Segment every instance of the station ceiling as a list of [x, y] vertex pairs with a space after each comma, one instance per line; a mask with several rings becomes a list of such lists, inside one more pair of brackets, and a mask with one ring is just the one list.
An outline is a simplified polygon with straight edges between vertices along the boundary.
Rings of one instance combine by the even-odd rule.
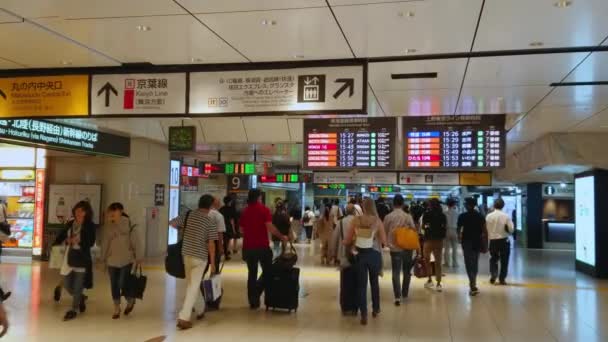
[[[462, 52], [608, 45], [608, 0], [415, 0], [407, 1], [385, 0], [104, 0], [0, 0], [0, 69], [100, 66], [116, 66], [123, 63], [192, 64], [333, 59], [432, 54]], [[369, 68], [369, 115], [376, 116], [433, 115], [510, 113], [507, 152], [512, 153], [550, 132], [608, 132], [608, 85], [551, 87], [552, 82], [579, 82], [608, 81], [608, 52], [572, 53], [372, 63]], [[198, 138], [202, 150], [216, 148], [217, 144], [294, 144], [302, 141], [302, 117], [192, 118], [199, 131]], [[182, 122], [174, 119], [83, 119], [71, 122], [90, 125], [162, 142], [166, 141], [168, 127]], [[438, 72], [438, 78], [392, 80], [391, 73]]]

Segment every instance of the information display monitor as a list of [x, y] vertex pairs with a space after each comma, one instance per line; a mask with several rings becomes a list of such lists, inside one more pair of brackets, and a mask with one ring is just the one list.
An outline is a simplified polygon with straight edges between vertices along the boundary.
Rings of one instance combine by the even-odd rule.
[[404, 168], [437, 169], [495, 169], [504, 168], [505, 164], [506, 139], [505, 132], [505, 115], [439, 115], [435, 116], [410, 116], [402, 118], [404, 141]]
[[395, 163], [394, 151], [396, 140], [396, 118], [336, 118], [332, 119], [304, 119], [304, 166], [309, 169], [395, 169]]

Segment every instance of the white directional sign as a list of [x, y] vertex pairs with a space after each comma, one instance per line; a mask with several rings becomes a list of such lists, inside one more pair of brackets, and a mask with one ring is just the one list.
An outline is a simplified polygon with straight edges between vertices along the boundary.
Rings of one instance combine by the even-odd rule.
[[156, 114], [160, 115], [173, 114], [186, 114], [186, 73], [164, 73], [162, 74], [127, 74], [93, 75], [91, 87], [91, 115], [121, 115]]
[[399, 184], [404, 185], [460, 185], [459, 177], [459, 173], [399, 173]]
[[348, 113], [353, 114], [366, 112], [365, 98], [367, 89], [365, 64], [338, 66], [230, 71], [196, 72], [190, 73], [190, 102], [189, 113], [194, 114], [253, 113], [293, 112], [298, 113]]

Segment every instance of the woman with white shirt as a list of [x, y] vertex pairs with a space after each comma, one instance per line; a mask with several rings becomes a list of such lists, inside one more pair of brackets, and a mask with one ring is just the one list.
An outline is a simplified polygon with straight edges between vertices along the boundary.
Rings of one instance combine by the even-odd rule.
[[66, 321], [76, 318], [78, 312], [83, 313], [86, 309], [86, 296], [83, 295], [84, 288], [91, 289], [93, 284], [92, 277], [92, 265], [91, 248], [95, 243], [96, 236], [95, 225], [92, 220], [93, 214], [91, 206], [87, 201], [81, 201], [76, 204], [72, 210], [74, 220], [68, 223], [66, 228], [56, 239], [55, 244], [64, 244], [66, 247], [63, 264], [59, 273], [63, 276], [63, 288], [73, 297], [71, 309], [65, 314], [64, 319]]
[[387, 245], [387, 239], [383, 224], [378, 215], [374, 201], [367, 197], [363, 202], [363, 215], [352, 218], [350, 232], [343, 242], [345, 246], [350, 246], [354, 244], [356, 251], [359, 274], [358, 284], [359, 302], [359, 309], [361, 313], [361, 324], [366, 325], [368, 320], [367, 315], [367, 292], [368, 276], [371, 289], [372, 303], [372, 315], [375, 319], [380, 312], [379, 276], [382, 269], [382, 260], [381, 255], [383, 246]]

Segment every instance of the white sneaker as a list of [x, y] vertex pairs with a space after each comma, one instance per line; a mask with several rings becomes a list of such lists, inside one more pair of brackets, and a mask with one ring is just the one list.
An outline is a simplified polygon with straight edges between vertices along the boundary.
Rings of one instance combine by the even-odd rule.
[[427, 289], [433, 289], [434, 287], [434, 285], [432, 281], [429, 281], [425, 283], [424, 287]]
[[435, 289], [436, 289], [437, 292], [442, 292], [443, 288], [442, 290], [442, 286], [441, 284], [437, 284]]

